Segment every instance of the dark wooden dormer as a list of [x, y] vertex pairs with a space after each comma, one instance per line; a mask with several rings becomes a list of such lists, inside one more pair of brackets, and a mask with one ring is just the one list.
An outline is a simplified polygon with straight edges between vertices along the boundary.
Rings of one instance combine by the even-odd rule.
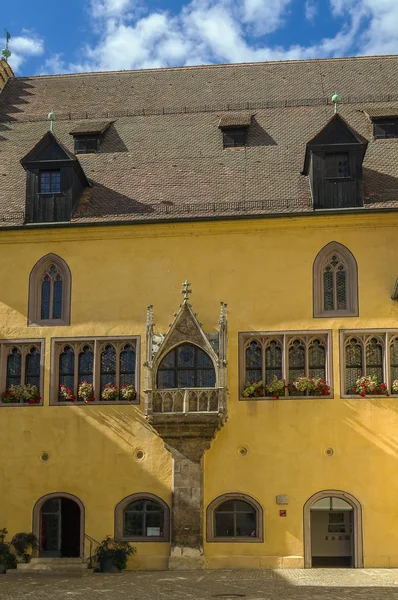
[[322, 130], [307, 143], [303, 175], [309, 175], [314, 209], [341, 208], [363, 206], [362, 182], [363, 170], [362, 165], [368, 142], [347, 123], [339, 114], [335, 114]]
[[21, 161], [26, 173], [26, 202], [25, 223], [61, 222], [70, 221], [72, 213], [85, 187], [89, 186], [86, 176], [78, 160], [58, 139], [53, 133], [48, 131], [36, 145]]

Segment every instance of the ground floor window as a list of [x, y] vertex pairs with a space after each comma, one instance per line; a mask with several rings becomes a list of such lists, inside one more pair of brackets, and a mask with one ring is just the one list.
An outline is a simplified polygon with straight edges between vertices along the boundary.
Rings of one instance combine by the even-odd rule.
[[115, 510], [115, 535], [118, 539], [136, 541], [169, 541], [170, 516], [170, 512], [166, 503], [155, 495], [138, 493], [127, 497], [118, 504]]
[[261, 541], [263, 534], [263, 512], [259, 503], [249, 496], [241, 494], [225, 494], [212, 502], [207, 509], [207, 541]]

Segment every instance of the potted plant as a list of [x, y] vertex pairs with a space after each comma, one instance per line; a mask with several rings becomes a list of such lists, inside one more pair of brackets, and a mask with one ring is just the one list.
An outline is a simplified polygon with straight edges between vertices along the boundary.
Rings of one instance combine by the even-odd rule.
[[14, 535], [11, 541], [11, 545], [13, 546], [18, 557], [22, 559], [20, 562], [29, 563], [31, 559], [31, 552], [27, 551], [29, 550], [33, 551], [38, 549], [38, 540], [36, 536], [32, 533], [18, 533]]
[[[382, 395], [389, 396], [387, 385], [384, 383], [379, 383], [375, 375], [369, 376], [364, 375], [358, 378], [355, 385], [352, 389], [352, 393], [356, 394], [362, 397], [366, 397], [368, 395]], [[393, 392], [394, 390], [394, 383], [393, 385]]]
[[133, 401], [137, 398], [137, 393], [133, 384], [127, 384], [123, 385], [120, 391], [120, 396], [122, 400], [127, 401]]
[[99, 563], [101, 572], [110, 573], [117, 573], [126, 568], [128, 555], [130, 556], [136, 553], [136, 548], [132, 546], [129, 542], [118, 541], [112, 538], [108, 535], [97, 547], [94, 557], [94, 560]]
[[16, 403], [39, 404], [41, 399], [38, 387], [30, 384], [13, 386], [12, 386], [5, 391], [2, 396], [2, 403]]
[[315, 378], [303, 375], [295, 380], [292, 385], [291, 391], [296, 392], [300, 392], [304, 393], [308, 392], [309, 395], [321, 396], [325, 396], [330, 395], [330, 388], [324, 380], [320, 378]]
[[254, 382], [246, 382], [246, 385], [242, 393], [242, 396], [245, 397], [251, 398], [256, 397], [262, 397], [266, 394], [265, 393], [264, 385], [262, 381]]
[[272, 380], [266, 387], [266, 391], [268, 395], [273, 396], [271, 397], [277, 399], [281, 396], [285, 396], [285, 389], [286, 387], [285, 380], [281, 379], [279, 379], [275, 374]]
[[60, 400], [63, 401], [75, 402], [76, 398], [72, 390], [68, 387], [62, 384], [60, 385], [59, 396]]
[[85, 381], [79, 385], [78, 392], [78, 398], [83, 400], [87, 403], [95, 401], [93, 385]]
[[17, 565], [17, 560], [15, 555], [11, 551], [10, 544], [4, 541], [6, 536], [8, 532], [6, 528], [2, 528], [4, 529], [0, 529], [0, 574], [5, 574], [7, 569], [15, 569]]
[[392, 393], [394, 394], [398, 394], [398, 379], [395, 379], [392, 383]]
[[107, 383], [103, 391], [101, 396], [103, 401], [117, 401], [119, 398], [119, 391], [116, 385], [110, 384], [112, 383]]

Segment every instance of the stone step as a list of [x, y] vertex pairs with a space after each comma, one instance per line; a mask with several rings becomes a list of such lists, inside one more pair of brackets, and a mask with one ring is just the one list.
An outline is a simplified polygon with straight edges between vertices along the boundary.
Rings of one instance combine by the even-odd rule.
[[19, 563], [16, 570], [8, 570], [6, 574], [23, 574], [34, 575], [38, 574], [55, 575], [65, 575], [82, 576], [91, 575], [94, 571], [88, 568], [88, 564], [83, 559], [67, 558], [33, 558], [29, 564]]

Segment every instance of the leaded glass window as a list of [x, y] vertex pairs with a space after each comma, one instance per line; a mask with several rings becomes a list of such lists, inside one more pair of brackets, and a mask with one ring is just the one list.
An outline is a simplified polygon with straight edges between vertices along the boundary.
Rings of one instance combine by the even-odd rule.
[[[316, 334], [312, 333], [306, 333], [298, 335], [293, 333], [273, 335], [257, 334], [255, 338], [251, 338], [248, 334], [240, 334], [244, 340], [243, 352], [244, 369], [241, 369], [241, 385], [243, 390], [248, 383], [263, 381], [266, 386], [270, 384], [275, 377], [279, 380], [284, 380], [286, 385], [293, 382], [300, 376], [304, 376], [322, 379], [330, 386], [329, 377], [328, 355], [330, 334], [326, 332]], [[301, 396], [307, 393], [295, 391], [291, 387], [283, 395]], [[265, 393], [265, 397], [273, 395]]]
[[56, 320], [62, 318], [63, 283], [62, 278], [56, 266], [52, 264], [43, 276], [41, 288], [41, 320]]
[[[59, 385], [63, 385], [70, 389], [73, 392], [75, 388], [75, 352], [70, 346], [66, 346], [63, 351], [60, 355], [59, 360]], [[64, 399], [60, 397], [60, 402]]]
[[134, 384], [135, 381], [136, 356], [134, 347], [130, 344], [126, 344], [120, 354], [120, 387], [130, 384]]
[[263, 371], [262, 359], [263, 351], [261, 345], [255, 341], [251, 341], [246, 350], [246, 382], [256, 382], [261, 381], [262, 377], [262, 369]]
[[116, 352], [115, 348], [111, 345], [107, 345], [103, 351], [101, 355], [101, 394], [107, 384], [116, 385]]
[[323, 274], [323, 294], [324, 310], [327, 311], [346, 310], [347, 306], [347, 280], [346, 267], [337, 255], [338, 254], [333, 254], [325, 267]]
[[41, 367], [40, 352], [36, 348], [32, 348], [26, 356], [25, 382], [25, 384], [29, 384], [40, 388], [40, 371]]
[[354, 257], [348, 248], [337, 242], [329, 242], [318, 254], [314, 262], [313, 275], [313, 287], [314, 317], [349, 316], [358, 316], [358, 288], [357, 265]]
[[91, 384], [93, 384], [93, 374], [94, 358], [92, 349], [88, 346], [85, 346], [79, 354], [78, 363], [78, 383], [79, 385], [84, 382]]
[[256, 509], [250, 504], [243, 500], [227, 500], [217, 507], [214, 511], [214, 538], [233, 538], [258, 537], [257, 528], [257, 520]]
[[13, 348], [8, 356], [7, 361], [7, 365], [6, 388], [8, 389], [14, 386], [21, 385], [22, 365], [22, 354], [18, 348]]
[[216, 381], [215, 369], [212, 361], [208, 354], [198, 347], [192, 344], [186, 343], [180, 345], [173, 349], [164, 357], [159, 366], [157, 374], [157, 389], [176, 388], [186, 388], [215, 387]]
[[[379, 335], [371, 335], [365, 332], [360, 332], [356, 335], [344, 335], [345, 366], [344, 381], [345, 379], [344, 393], [351, 394], [358, 378], [362, 376], [376, 376], [378, 383], [386, 383], [389, 387], [390, 373], [385, 373], [384, 365], [385, 355], [385, 350], [387, 342], [386, 338], [387, 334]], [[390, 364], [392, 365], [395, 360], [395, 350], [393, 344], [390, 348]]]
[[163, 537], [165, 521], [164, 508], [157, 502], [151, 499], [139, 499], [132, 502], [125, 508], [123, 518], [123, 537]]
[[[396, 380], [398, 380], [398, 337], [392, 337], [390, 344], [390, 379], [391, 383]], [[393, 391], [391, 387], [391, 391]]]

